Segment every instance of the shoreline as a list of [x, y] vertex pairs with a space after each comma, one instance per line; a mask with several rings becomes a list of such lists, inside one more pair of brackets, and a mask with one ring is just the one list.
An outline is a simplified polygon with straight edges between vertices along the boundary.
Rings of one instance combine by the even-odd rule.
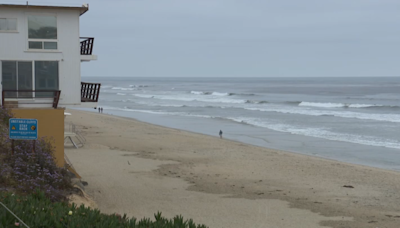
[[[224, 212], [220, 207], [209, 205], [213, 202], [217, 202], [234, 215], [225, 214], [241, 224], [250, 227], [266, 227], [259, 224], [276, 227], [391, 227], [399, 222], [399, 199], [394, 196], [400, 188], [400, 174], [396, 171], [346, 163], [296, 153], [274, 150], [210, 136], [146, 123], [131, 118], [81, 111], [67, 110], [73, 114], [65, 120], [77, 125], [88, 140], [88, 144], [83, 148], [78, 150], [70, 149], [65, 151], [77, 170], [89, 184], [89, 194], [93, 195], [101, 210], [108, 212], [126, 213], [140, 217], [164, 208], [167, 213], [185, 213], [183, 217], [191, 217], [198, 223], [204, 223], [212, 227], [230, 227], [212, 216], [223, 216]], [[130, 192], [137, 188], [142, 190], [135, 193], [135, 197], [143, 198], [152, 206], [140, 205], [135, 211], [120, 198], [133, 203], [136, 199], [129, 199]], [[110, 170], [99, 169], [91, 160], [96, 161], [106, 167], [112, 163], [116, 174]], [[118, 181], [118, 176], [138, 181], [140, 186], [127, 183], [125, 179]], [[117, 196], [113, 197], [101, 195], [95, 191], [105, 191]], [[188, 208], [181, 198], [193, 204], [196, 208]], [[249, 218], [257, 219], [257, 224], [241, 220]], [[170, 207], [163, 207], [163, 202], [174, 205]], [[166, 199], [156, 197], [167, 193]], [[112, 186], [119, 186], [123, 189], [116, 189]], [[133, 167], [127, 163], [138, 165]], [[108, 180], [113, 183], [107, 185]]]
[[[237, 143], [242, 143], [251, 146], [253, 146], [269, 150], [279, 151], [283, 153], [297, 154], [298, 155], [309, 156], [313, 158], [317, 158], [334, 162], [338, 162], [350, 165], [354, 165], [363, 167], [368, 168], [372, 168], [376, 169], [381, 170], [391, 171], [396, 173], [400, 173], [400, 168], [396, 168], [392, 167], [392, 168], [370, 164], [366, 164], [362, 162], [352, 162], [345, 159], [339, 159], [318, 154], [314, 154], [291, 150], [287, 150], [276, 147], [269, 147], [262, 145], [256, 143], [254, 144], [236, 139], [228, 138], [224, 137], [224, 140], [226, 140]], [[173, 129], [178, 131], [182, 131], [209, 137], [216, 137], [214, 138], [220, 137], [216, 134], [214, 135], [191, 130], [178, 128], [159, 124], [150, 122], [132, 117], [111, 114], [105, 113], [100, 114], [103, 115], [107, 115], [113, 117], [121, 118], [127, 120], [132, 120], [137, 121], [142, 123], [156, 126], [162, 128], [169, 129]], [[74, 110], [82, 112], [95, 113], [99, 114], [94, 111], [78, 109], [72, 109]], [[308, 137], [306, 136], [299, 136], [302, 137]], [[278, 134], [282, 134], [279, 131]], [[328, 141], [330, 140], [322, 139]], [[364, 146], [366, 145], [361, 145]], [[384, 148], [387, 149], [389, 148]], [[400, 155], [400, 150], [399, 153]]]

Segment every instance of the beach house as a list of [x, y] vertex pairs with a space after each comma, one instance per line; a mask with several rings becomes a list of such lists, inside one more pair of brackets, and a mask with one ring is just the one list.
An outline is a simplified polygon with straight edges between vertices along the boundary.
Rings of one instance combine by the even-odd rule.
[[3, 107], [10, 108], [17, 118], [38, 119], [38, 137], [51, 137], [54, 141], [56, 162], [60, 166], [64, 166], [64, 109], [68, 107], [97, 107], [100, 88], [100, 84], [81, 82], [81, 63], [96, 60], [97, 56], [93, 54], [94, 37], [80, 37], [80, 17], [89, 11], [89, 5], [75, 6], [28, 5], [28, 3], [24, 5], [0, 4], [0, 77], [1, 81], [0, 90], [0, 100]]

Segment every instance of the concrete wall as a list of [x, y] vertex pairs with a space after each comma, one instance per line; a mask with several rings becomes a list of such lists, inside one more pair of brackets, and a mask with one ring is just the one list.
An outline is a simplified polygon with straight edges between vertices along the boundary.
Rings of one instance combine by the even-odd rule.
[[[3, 60], [16, 61], [33, 61], [37, 60], [46, 61], [59, 61], [59, 88], [61, 92], [59, 107], [64, 107], [67, 105], [78, 105], [81, 103], [80, 88], [81, 77], [80, 72], [81, 71], [79, 22], [80, 14], [79, 10], [53, 9], [12, 8], [0, 6], [0, 18], [17, 18], [17, 32], [0, 32], [0, 62]], [[55, 15], [57, 18], [57, 34], [58, 50], [38, 50], [28, 49], [28, 15]], [[0, 79], [1, 81], [1, 65], [0, 63]], [[0, 91], [3, 90], [0, 83]]]
[[56, 162], [59, 167], [64, 167], [64, 109], [12, 109], [12, 114], [13, 112], [15, 118], [19, 118], [36, 119], [38, 120], [38, 137], [46, 137], [54, 139], [53, 145], [55, 148], [55, 152], [54, 154]]

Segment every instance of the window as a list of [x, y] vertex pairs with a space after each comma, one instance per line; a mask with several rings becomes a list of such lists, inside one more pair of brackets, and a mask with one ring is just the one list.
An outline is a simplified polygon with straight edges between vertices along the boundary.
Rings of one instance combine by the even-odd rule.
[[[58, 90], [59, 86], [59, 77], [58, 62], [56, 61], [35, 61], [35, 86], [36, 90]], [[46, 93], [48, 92], [44, 93], [39, 93], [36, 95], [45, 96], [51, 96], [52, 93]]]
[[57, 41], [57, 18], [54, 16], [34, 16], [30, 15], [28, 18], [28, 45], [29, 49], [46, 49], [55, 50], [58, 48]]
[[[21, 90], [59, 90], [59, 67], [57, 61], [34, 61], [34, 72], [32, 62], [28, 61], [1, 61], [2, 71], [2, 78], [3, 90], [19, 90], [19, 92], [7, 92], [7, 97], [20, 98], [32, 98], [33, 96], [32, 92], [22, 91]], [[52, 92], [41, 92], [35, 94], [35, 97], [45, 97], [52, 96]]]
[[[12, 61], [2, 61], [2, 78], [3, 90], [33, 90], [32, 77], [32, 62]], [[28, 92], [24, 91], [25, 92], [8, 92], [7, 95], [12, 97], [27, 98], [32, 97], [32, 92]]]
[[0, 18], [0, 32], [5, 31], [17, 31], [17, 19], [7, 18]]

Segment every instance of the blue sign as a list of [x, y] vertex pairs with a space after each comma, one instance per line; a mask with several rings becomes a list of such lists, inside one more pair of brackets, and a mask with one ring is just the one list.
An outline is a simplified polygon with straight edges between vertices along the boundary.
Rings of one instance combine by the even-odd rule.
[[9, 120], [9, 135], [10, 139], [25, 140], [36, 140], [38, 137], [38, 123], [37, 119], [21, 119], [13, 118]]

